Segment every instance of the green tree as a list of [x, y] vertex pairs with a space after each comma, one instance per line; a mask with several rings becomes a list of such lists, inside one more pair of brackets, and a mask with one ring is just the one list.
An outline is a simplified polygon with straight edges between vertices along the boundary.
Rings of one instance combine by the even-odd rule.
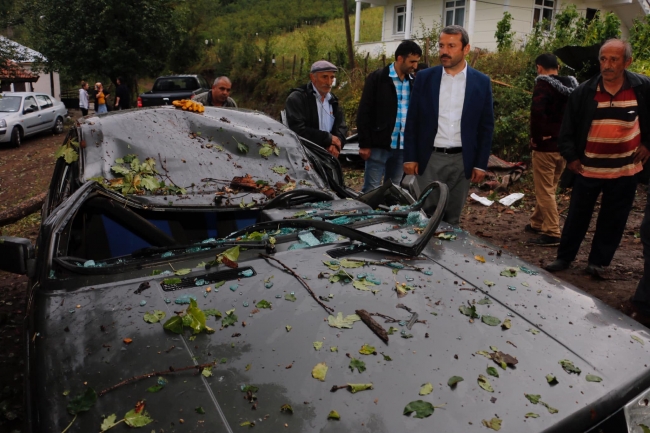
[[635, 60], [650, 60], [650, 20], [647, 15], [640, 19], [636, 18], [632, 27], [630, 30], [630, 36], [629, 41], [633, 49], [633, 56]]
[[179, 39], [178, 21], [175, 14], [176, 4], [170, 0], [68, 0], [64, 2], [47, 0], [24, 0], [22, 6], [25, 24], [29, 30], [32, 48], [40, 52], [48, 59], [50, 67], [78, 79], [89, 76], [108, 76], [114, 83], [118, 76], [123, 76], [126, 82], [133, 83], [136, 77], [157, 75], [166, 67], [169, 54]]
[[511, 14], [507, 11], [503, 13], [503, 17], [497, 24], [497, 29], [495, 33], [495, 38], [497, 41], [497, 50], [500, 52], [507, 51], [512, 49], [514, 42], [514, 38], [515, 32], [511, 30], [512, 26], [511, 23], [513, 18]]

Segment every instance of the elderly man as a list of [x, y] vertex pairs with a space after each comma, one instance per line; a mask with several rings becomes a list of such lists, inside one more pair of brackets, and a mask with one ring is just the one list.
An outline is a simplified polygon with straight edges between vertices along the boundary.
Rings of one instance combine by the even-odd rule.
[[[470, 182], [478, 183], [484, 178], [491, 147], [494, 124], [492, 91], [489, 77], [468, 66], [465, 58], [470, 49], [468, 33], [461, 26], [453, 25], [442, 29], [439, 38], [439, 58], [442, 65], [423, 70], [417, 74], [408, 111], [404, 136], [404, 174], [417, 174], [421, 189], [433, 181], [445, 182], [449, 188], [449, 196], [443, 219], [450, 224], [457, 225], [469, 191]], [[432, 213], [438, 203], [439, 193], [435, 189], [426, 200], [424, 208], [427, 213]]]
[[287, 120], [289, 128], [301, 137], [313, 142], [322, 147], [335, 157], [337, 157], [345, 141], [347, 129], [342, 108], [339, 106], [338, 99], [330, 92], [335, 79], [335, 75], [338, 70], [336, 66], [326, 60], [319, 60], [312, 65], [310, 71], [310, 83], [300, 87], [292, 89], [286, 101], [285, 107]]
[[210, 91], [201, 94], [194, 98], [194, 102], [199, 102], [206, 106], [227, 107], [237, 108], [237, 105], [233, 99], [229, 96], [231, 91], [232, 85], [228, 77], [220, 76], [215, 79]]
[[383, 180], [391, 179], [393, 184], [399, 185], [403, 175], [404, 130], [414, 77], [411, 75], [417, 67], [422, 53], [421, 48], [413, 41], [408, 40], [400, 43], [395, 52], [395, 62], [370, 74], [366, 79], [357, 114], [357, 122], [359, 141], [359, 154], [365, 162], [364, 183], [362, 192], [367, 192], [380, 186]]
[[597, 198], [602, 192], [601, 207], [597, 221], [586, 272], [593, 276], [600, 277], [604, 267], [609, 265], [620, 242], [635, 195], [637, 183], [636, 174], [640, 172], [650, 156], [650, 116], [650, 78], [627, 71], [632, 61], [630, 43], [611, 38], [602, 45], [599, 56], [601, 74], [580, 85], [570, 96], [563, 120], [558, 144], [560, 152], [567, 162], [567, 166], [575, 175], [568, 215], [564, 225], [556, 260], [545, 267], [552, 272], [567, 269], [576, 256], [589, 226]]

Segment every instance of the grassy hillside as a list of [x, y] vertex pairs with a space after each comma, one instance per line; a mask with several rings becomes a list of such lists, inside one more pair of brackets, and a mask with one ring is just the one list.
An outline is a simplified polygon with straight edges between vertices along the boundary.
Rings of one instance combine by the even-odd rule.
[[[308, 58], [307, 46], [310, 43], [315, 43], [318, 50], [318, 57], [326, 58], [328, 52], [333, 52], [339, 50], [346, 51], [346, 36], [343, 18], [337, 18], [320, 25], [306, 26], [271, 38], [271, 43], [278, 62], [283, 55], [286, 59], [293, 58], [294, 53], [298, 57]], [[381, 30], [384, 7], [374, 7], [362, 10], [361, 17], [360, 42], [380, 41], [381, 37]], [[354, 38], [355, 15], [351, 15], [350, 20], [351, 31]], [[264, 42], [258, 41], [258, 47], [263, 50]]]

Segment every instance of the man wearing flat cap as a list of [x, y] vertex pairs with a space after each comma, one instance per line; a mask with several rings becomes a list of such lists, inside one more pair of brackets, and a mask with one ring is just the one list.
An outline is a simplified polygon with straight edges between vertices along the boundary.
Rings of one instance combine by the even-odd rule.
[[335, 78], [335, 74], [338, 70], [336, 66], [326, 60], [319, 60], [312, 65], [310, 71], [310, 78], [311, 82], [305, 85], [291, 90], [285, 105], [286, 116], [289, 128], [301, 137], [313, 142], [322, 147], [337, 158], [345, 140], [347, 129], [342, 108], [339, 106], [338, 99], [330, 93]]

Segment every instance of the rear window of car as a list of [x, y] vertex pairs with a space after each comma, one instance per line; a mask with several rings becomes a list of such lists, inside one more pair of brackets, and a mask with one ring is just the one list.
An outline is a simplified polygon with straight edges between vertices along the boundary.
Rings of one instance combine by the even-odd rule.
[[170, 78], [158, 79], [155, 83], [153, 89], [155, 91], [180, 91], [184, 90], [191, 91], [198, 89], [199, 87], [198, 81], [192, 77], [179, 77], [177, 78]]
[[49, 97], [48, 97], [44, 95], [36, 95], [36, 99], [38, 102], [39, 107], [42, 109], [48, 108], [53, 106], [53, 104]]
[[17, 112], [20, 108], [22, 98], [18, 96], [6, 96], [1, 98], [0, 99], [0, 112]]

